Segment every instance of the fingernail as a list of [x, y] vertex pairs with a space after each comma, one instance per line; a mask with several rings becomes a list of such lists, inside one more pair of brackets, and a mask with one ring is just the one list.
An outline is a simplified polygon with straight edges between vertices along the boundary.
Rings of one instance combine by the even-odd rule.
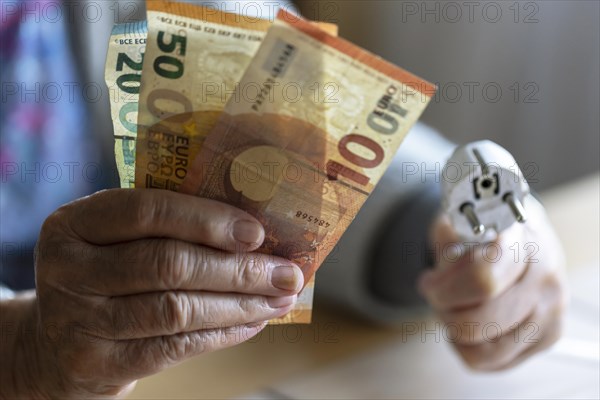
[[424, 297], [425, 297], [432, 280], [432, 272], [430, 271], [426, 271], [418, 278], [417, 283], [417, 289], [420, 294]]
[[291, 305], [295, 303], [297, 299], [297, 295], [293, 295], [295, 296], [275, 297], [271, 297], [268, 299], [268, 303], [271, 308], [283, 308]]
[[288, 291], [294, 291], [299, 290], [299, 286], [301, 285], [301, 274], [296, 267], [290, 266], [279, 266], [273, 269], [271, 279], [272, 285], [277, 288]]
[[239, 220], [234, 224], [233, 235], [236, 240], [243, 243], [248, 244], [255, 244], [260, 242], [262, 238], [263, 232], [262, 227], [258, 224], [254, 222], [245, 220]]

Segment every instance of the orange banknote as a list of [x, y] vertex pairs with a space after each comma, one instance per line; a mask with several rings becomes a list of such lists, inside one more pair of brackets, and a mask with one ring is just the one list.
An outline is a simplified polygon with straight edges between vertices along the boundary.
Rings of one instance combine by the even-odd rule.
[[[343, 234], [387, 168], [405, 136], [424, 110], [435, 90], [433, 85], [340, 38], [331, 35], [305, 20], [281, 10], [274, 24], [269, 30], [214, 127], [204, 142], [181, 187], [182, 192], [225, 202], [246, 210], [262, 222], [266, 230], [266, 239], [260, 250], [267, 256], [271, 254], [291, 259], [301, 267], [307, 283]], [[286, 320], [301, 321], [307, 318], [300, 309]], [[195, 118], [192, 113], [185, 118], [191, 121]]]

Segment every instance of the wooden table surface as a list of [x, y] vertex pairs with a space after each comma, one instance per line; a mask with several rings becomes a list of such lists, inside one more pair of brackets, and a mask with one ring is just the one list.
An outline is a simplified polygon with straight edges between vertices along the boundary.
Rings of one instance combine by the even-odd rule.
[[[268, 327], [254, 340], [229, 349], [200, 356], [152, 377], [141, 380], [130, 398], [141, 399], [178, 399], [227, 398], [243, 396], [275, 385], [280, 382], [300, 377], [325, 366], [342, 362], [358, 354], [362, 354], [402, 339], [405, 333], [400, 330], [373, 326], [317, 304], [312, 325], [300, 325]], [[557, 229], [565, 247], [569, 267], [572, 271], [576, 266], [596, 263], [600, 260], [598, 245], [600, 241], [599, 227], [600, 175], [596, 174], [541, 194], [542, 200], [546, 206], [551, 220]], [[429, 315], [423, 315], [423, 319], [429, 319]]]

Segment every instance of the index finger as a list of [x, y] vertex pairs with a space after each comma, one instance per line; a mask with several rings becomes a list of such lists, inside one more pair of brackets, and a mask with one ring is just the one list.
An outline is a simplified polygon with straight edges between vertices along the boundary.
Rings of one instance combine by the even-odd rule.
[[99, 245], [105, 245], [146, 238], [166, 237], [205, 245], [219, 249], [233, 251], [237, 250], [250, 251], [260, 247], [264, 238], [264, 230], [261, 224], [249, 214], [232, 206], [215, 201], [164, 190], [150, 189], [114, 189], [100, 192], [68, 204], [57, 212], [65, 216], [67, 228], [85, 241]]

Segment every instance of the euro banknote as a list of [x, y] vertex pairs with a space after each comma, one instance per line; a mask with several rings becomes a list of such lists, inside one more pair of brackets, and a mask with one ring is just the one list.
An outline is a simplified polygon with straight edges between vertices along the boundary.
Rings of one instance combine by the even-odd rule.
[[109, 43], [105, 68], [105, 80], [108, 88], [111, 105], [111, 114], [113, 122], [115, 145], [115, 157], [121, 188], [133, 188], [135, 184], [135, 153], [137, 133], [137, 122], [139, 95], [144, 54], [146, 45], [147, 25], [145, 21], [114, 25]]

